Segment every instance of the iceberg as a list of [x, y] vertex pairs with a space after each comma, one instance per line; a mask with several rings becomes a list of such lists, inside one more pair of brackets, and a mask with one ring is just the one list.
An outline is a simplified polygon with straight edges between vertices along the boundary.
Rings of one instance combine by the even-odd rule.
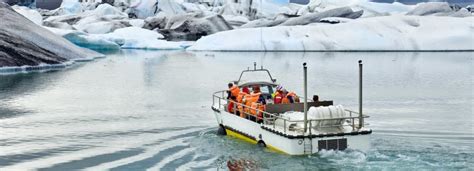
[[395, 16], [374, 17], [357, 19], [346, 23], [299, 26], [283, 26], [263, 28], [247, 28], [221, 32], [201, 38], [192, 46], [187, 50], [204, 51], [202, 50], [215, 51], [449, 51], [474, 50], [472, 35], [474, 35], [474, 27], [472, 27], [472, 17], [461, 18], [429, 16], [415, 16], [393, 15]]
[[81, 3], [77, 0], [63, 0], [59, 9], [61, 10], [63, 14], [77, 14], [82, 12], [83, 10]]
[[65, 30], [53, 28], [45, 27], [54, 33], [63, 37], [75, 44], [82, 47], [95, 50], [102, 50], [113, 51], [121, 49], [136, 49], [159, 50], [181, 50], [187, 47], [191, 46], [192, 42], [174, 42], [162, 40], [164, 36], [155, 31], [153, 31], [137, 27], [129, 27], [117, 29], [113, 32], [105, 34], [88, 34], [84, 32], [73, 30]]
[[104, 39], [114, 41], [118, 44], [120, 44], [122, 49], [139, 49], [160, 50], [183, 49], [189, 45], [185, 42], [173, 42], [162, 40], [164, 36], [155, 31], [145, 29], [136, 27], [128, 27], [126, 28], [118, 29], [111, 33], [103, 35], [97, 35]]
[[0, 23], [0, 68], [9, 67], [8, 70], [15, 70], [14, 67], [29, 66], [40, 66], [56, 64], [60, 64], [77, 60], [90, 59], [98, 57], [103, 57], [103, 55], [93, 51], [76, 46], [67, 40], [37, 25], [16, 12], [10, 7], [4, 3], [0, 3], [0, 16], [2, 16], [2, 20]]
[[429, 2], [427, 3], [421, 3], [417, 4], [415, 8], [407, 13], [407, 15], [420, 15], [418, 16], [430, 15], [438, 13], [449, 13], [453, 11], [447, 2]]
[[34, 23], [38, 25], [42, 25], [43, 23], [43, 18], [41, 14], [38, 11], [30, 9], [30, 8], [22, 6], [18, 6], [16, 5], [11, 7], [18, 13], [22, 15]]
[[363, 13], [363, 11], [355, 12], [350, 8], [348, 7], [344, 7], [340, 8], [337, 8], [318, 13], [312, 13], [308, 14], [298, 17], [291, 18], [280, 24], [281, 25], [285, 26], [300, 25], [304, 25], [312, 23], [319, 22], [321, 19], [331, 17], [343, 17], [353, 19], [359, 18]]

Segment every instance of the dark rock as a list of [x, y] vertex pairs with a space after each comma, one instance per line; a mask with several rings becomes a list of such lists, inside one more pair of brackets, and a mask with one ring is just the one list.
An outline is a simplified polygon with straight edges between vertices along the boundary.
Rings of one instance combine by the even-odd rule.
[[[147, 22], [145, 28], [149, 29], [155, 27], [162, 28], [158, 31], [165, 36], [167, 40], [196, 40], [204, 36], [212, 34], [219, 32], [234, 29], [226, 21], [221, 15], [202, 16], [202, 14], [198, 13], [193, 14], [175, 15], [168, 18], [166, 17], [153, 19], [160, 23], [151, 23]], [[167, 23], [163, 28], [162, 23]]]
[[0, 3], [0, 15], [2, 19], [0, 23], [0, 67], [13, 66], [21, 66], [28, 65], [35, 66], [43, 63], [48, 64], [56, 64], [75, 59], [98, 57], [102, 55], [93, 51], [81, 48], [76, 46], [65, 39], [35, 24], [16, 12], [5, 3]]

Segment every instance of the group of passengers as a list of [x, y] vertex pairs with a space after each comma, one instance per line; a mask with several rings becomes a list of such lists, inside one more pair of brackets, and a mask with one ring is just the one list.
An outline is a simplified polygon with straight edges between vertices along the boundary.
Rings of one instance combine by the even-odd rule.
[[[253, 121], [262, 122], [263, 112], [265, 109], [267, 102], [265, 97], [260, 90], [260, 86], [256, 85], [252, 86], [252, 92], [250, 92], [249, 87], [242, 87], [242, 91], [237, 85], [230, 83], [228, 85], [229, 89], [228, 91], [228, 96], [229, 102], [227, 108], [227, 112], [234, 113], [244, 118], [247, 118]], [[272, 100], [274, 104], [287, 104], [292, 103], [299, 102], [299, 97], [293, 92], [289, 92], [280, 85], [276, 87], [276, 92], [272, 94]]]

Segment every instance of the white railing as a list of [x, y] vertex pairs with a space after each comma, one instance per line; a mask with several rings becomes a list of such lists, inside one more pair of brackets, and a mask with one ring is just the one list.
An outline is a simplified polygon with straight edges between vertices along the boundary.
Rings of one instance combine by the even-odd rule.
[[[286, 118], [282, 117], [275, 113], [271, 113], [248, 106], [237, 102], [233, 102], [234, 106], [233, 107], [233, 114], [236, 115], [238, 110], [238, 105], [248, 109], [247, 111], [257, 111], [254, 113], [262, 113], [262, 117], [256, 116], [253, 114], [245, 112], [246, 110], [243, 110], [243, 114], [247, 120], [251, 117], [255, 117], [257, 122], [263, 122], [263, 124], [269, 128], [276, 129], [276, 120], [283, 120], [283, 130], [285, 134], [288, 131], [298, 132], [304, 135], [303, 127], [302, 129], [297, 128], [290, 130], [288, 126], [292, 124], [304, 123], [304, 120], [290, 120]], [[313, 122], [327, 121], [336, 120], [342, 120], [352, 127], [352, 130], [360, 129], [355, 120], [359, 121], [359, 113], [354, 111], [348, 110], [344, 110], [349, 113], [349, 117], [344, 117], [325, 119], [308, 119], [309, 128], [313, 128]], [[222, 91], [218, 91], [213, 94], [213, 108], [216, 104], [218, 105], [217, 109], [221, 110], [223, 109], [229, 114], [227, 110], [227, 105], [231, 101], [225, 98], [226, 91], [224, 90]], [[321, 128], [340, 127], [342, 124], [334, 124], [336, 125], [330, 125], [318, 126], [315, 128]], [[363, 115], [363, 118], [368, 118], [368, 115]], [[309, 133], [311, 136], [311, 129], [309, 129]], [[364, 127], [365, 125], [361, 126]]]

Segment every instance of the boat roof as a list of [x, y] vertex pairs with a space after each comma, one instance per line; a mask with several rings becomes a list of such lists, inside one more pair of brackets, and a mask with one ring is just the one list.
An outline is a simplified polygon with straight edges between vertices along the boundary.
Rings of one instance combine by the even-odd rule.
[[[236, 81], [234, 81], [234, 83], [240, 86], [257, 85], [255, 84], [263, 85], [261, 84], [268, 85], [277, 85], [276, 81], [277, 80], [273, 78], [269, 70], [268, 69], [264, 69], [262, 65], [260, 69], [257, 69], [256, 64], [254, 61], [254, 69], [252, 70], [249, 68], [246, 69], [248, 70], [243, 70], [240, 75], [238, 80]], [[245, 74], [253, 74], [258, 72], [260, 73], [262, 72], [267, 73], [269, 78], [268, 81], [264, 81], [260, 79], [258, 80], [242, 80], [242, 76]]]
[[254, 81], [250, 82], [245, 82], [241, 84], [237, 85], [240, 87], [243, 87], [257, 85], [267, 85], [274, 86], [272, 87], [279, 85], [277, 84], [272, 82], [262, 81]]

